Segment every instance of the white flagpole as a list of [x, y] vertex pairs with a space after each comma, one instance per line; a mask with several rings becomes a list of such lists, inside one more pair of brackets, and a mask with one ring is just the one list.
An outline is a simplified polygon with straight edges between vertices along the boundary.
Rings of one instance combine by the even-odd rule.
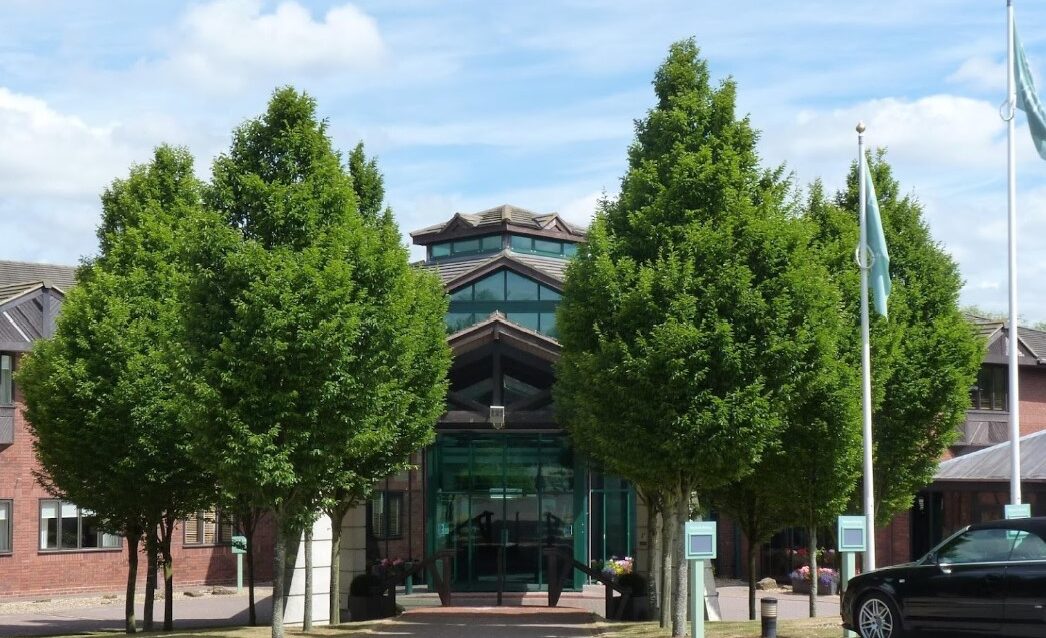
[[1010, 118], [1007, 123], [1008, 137], [1008, 244], [1009, 310], [1008, 374], [1009, 396], [1009, 434], [1011, 446], [1010, 504], [1021, 504], [1020, 433], [1018, 355], [1018, 337], [1017, 252], [1015, 127], [1016, 93], [1014, 65], [1015, 51], [1013, 0], [1007, 0], [1007, 68], [1007, 93]]
[[870, 264], [867, 243], [867, 214], [866, 169], [863, 134], [865, 130], [864, 122], [857, 124], [859, 160], [859, 241], [858, 254], [861, 288], [860, 297], [861, 311], [862, 365], [863, 448], [863, 499], [867, 533], [867, 546], [864, 556], [864, 571], [875, 570], [875, 531], [872, 442], [872, 412], [869, 313], [868, 274]]

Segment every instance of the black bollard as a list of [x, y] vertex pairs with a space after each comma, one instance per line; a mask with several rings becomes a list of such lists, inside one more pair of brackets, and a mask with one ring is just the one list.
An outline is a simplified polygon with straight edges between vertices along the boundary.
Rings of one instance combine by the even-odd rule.
[[778, 614], [777, 605], [778, 602], [776, 598], [763, 598], [761, 601], [760, 616], [761, 614], [761, 638], [777, 638], [777, 618]]

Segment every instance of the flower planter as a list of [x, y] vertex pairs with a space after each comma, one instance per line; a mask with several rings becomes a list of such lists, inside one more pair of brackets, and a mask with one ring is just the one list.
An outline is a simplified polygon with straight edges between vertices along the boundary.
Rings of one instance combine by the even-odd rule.
[[[802, 594], [809, 594], [811, 587], [811, 581], [803, 579], [791, 579], [792, 592]], [[838, 582], [830, 583], [818, 583], [817, 595], [838, 595]]]
[[350, 621], [361, 621], [379, 619], [389, 617], [395, 615], [395, 607], [390, 596], [372, 595], [370, 596], [348, 596]]

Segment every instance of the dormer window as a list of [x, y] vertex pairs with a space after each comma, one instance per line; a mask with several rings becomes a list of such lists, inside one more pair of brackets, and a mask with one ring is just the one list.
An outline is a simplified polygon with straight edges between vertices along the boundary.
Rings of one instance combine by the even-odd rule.
[[487, 235], [480, 237], [474, 237], [433, 244], [428, 248], [431, 259], [482, 254], [500, 251], [503, 246], [502, 235]]
[[510, 246], [515, 252], [562, 258], [570, 258], [576, 255], [577, 246], [575, 243], [520, 235], [511, 235]]

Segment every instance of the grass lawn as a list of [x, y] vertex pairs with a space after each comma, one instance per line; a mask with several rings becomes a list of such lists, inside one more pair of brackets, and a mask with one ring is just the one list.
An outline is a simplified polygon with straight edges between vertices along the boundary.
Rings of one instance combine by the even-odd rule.
[[[839, 619], [831, 617], [794, 620], [778, 620], [778, 638], [841, 638], [842, 630]], [[759, 620], [740, 622], [710, 622], [705, 625], [705, 637], [710, 638], [758, 638], [761, 634], [761, 625]], [[603, 638], [667, 638], [671, 633], [660, 628], [657, 623], [615, 623], [605, 625]]]

